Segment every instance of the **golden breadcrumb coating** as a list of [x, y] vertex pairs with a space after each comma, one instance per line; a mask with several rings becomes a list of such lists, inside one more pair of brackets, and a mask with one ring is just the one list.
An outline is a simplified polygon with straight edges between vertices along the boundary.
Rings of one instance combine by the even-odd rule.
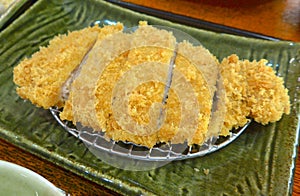
[[[134, 129], [124, 129], [120, 126], [132, 126], [122, 119], [115, 119], [112, 107], [116, 107], [118, 111], [118, 107], [113, 105], [116, 100], [111, 100], [114, 96], [113, 92], [114, 88], [117, 88], [116, 83], [121, 80], [123, 75], [131, 70], [148, 62], [153, 62], [168, 65], [172, 56], [175, 45], [175, 39], [168, 31], [156, 30], [150, 26], [137, 29], [130, 37], [124, 37], [123, 41], [129, 38], [131, 47], [127, 46], [130, 50], [123, 53], [108, 65], [107, 65], [102, 73], [99, 77], [95, 93], [96, 97], [96, 114], [101, 127], [103, 128], [109, 138], [113, 138], [114, 140], [131, 141], [137, 144], [141, 144], [150, 147], [156, 144], [160, 140], [158, 134], [169, 138], [173, 136], [177, 129], [168, 126], [176, 126], [176, 122], [170, 125], [166, 123], [164, 123], [160, 130], [149, 133], [140, 130], [140, 133], [136, 133]], [[135, 97], [145, 98], [149, 96], [153, 99], [151, 102], [162, 102], [163, 96], [164, 86], [158, 82], [155, 82], [156, 76], [149, 75], [149, 71], [137, 70], [132, 72], [133, 75], [137, 74], [136, 77], [144, 78], [147, 77], [152, 77], [154, 81], [150, 81], [139, 87], [133, 89], [132, 94], [128, 97], [130, 97], [129, 105], [135, 102]], [[133, 109], [128, 113], [133, 115], [133, 119], [137, 120], [137, 124], [145, 124], [146, 116], [141, 116], [138, 118], [134, 114], [134, 106], [128, 106]], [[119, 85], [120, 90], [115, 90], [118, 94], [125, 88], [131, 88], [127, 85], [137, 81], [124, 80], [124, 84]], [[148, 109], [149, 103], [145, 99], [141, 99], [140, 104], [136, 107], [144, 105], [144, 107], [138, 109], [145, 111]], [[162, 68], [160, 73], [158, 73], [162, 78], [166, 79], [167, 77], [168, 66]], [[158, 34], [157, 39], [145, 39], [154, 33]], [[167, 141], [162, 136], [161, 141]], [[170, 118], [166, 114], [167, 122]], [[132, 76], [131, 80], [136, 80]]]
[[32, 55], [30, 59], [24, 59], [19, 65], [14, 68], [14, 82], [18, 85], [17, 92], [21, 98], [30, 100], [34, 104], [40, 107], [47, 109], [52, 106], [63, 106], [63, 101], [61, 95], [61, 89], [73, 70], [78, 66], [85, 55], [95, 42], [98, 34], [101, 30], [98, 26], [86, 28], [78, 31], [69, 32], [68, 35], [59, 35], [52, 39], [47, 47], [41, 47], [39, 51]]
[[[219, 70], [218, 61], [208, 50], [201, 46], [195, 46], [190, 43], [186, 41], [182, 41], [184, 42], [178, 43], [178, 55], [176, 61], [180, 61], [183, 56], [186, 62], [176, 63], [175, 71], [180, 69], [183, 74], [188, 80], [195, 92], [197, 96], [198, 102], [200, 108], [199, 119], [199, 125], [195, 133], [195, 137], [188, 142], [191, 144], [202, 144], [207, 137], [215, 136], [217, 137], [223, 122], [223, 117], [222, 113], [225, 113], [225, 103], [223, 107], [221, 104], [221, 100], [215, 101], [214, 104], [218, 104], [218, 110], [213, 112], [211, 111], [213, 104], [213, 99], [216, 89], [221, 91], [224, 89], [217, 89], [217, 82], [219, 74]], [[226, 95], [219, 93], [220, 99], [224, 99]], [[218, 111], [218, 117], [215, 116]], [[187, 135], [184, 137], [187, 138]]]
[[244, 61], [239, 61], [235, 57], [237, 56], [233, 55], [227, 58], [224, 58], [220, 65], [220, 69], [226, 94], [225, 99], [226, 109], [226, 113], [223, 127], [221, 131], [221, 135], [229, 135], [230, 131], [234, 128], [242, 127], [247, 123], [249, 119], [247, 117], [249, 116], [250, 110], [247, 103], [247, 80], [246, 75], [240, 65]]
[[[175, 88], [176, 85], [182, 85], [183, 81], [176, 81], [176, 72], [181, 73], [190, 86], [186, 86], [182, 87], [182, 91], [178, 91], [178, 95], [180, 98], [180, 104], [187, 103], [187, 109], [189, 113], [195, 111], [196, 107], [198, 107], [198, 116], [196, 119], [195, 130], [186, 130], [186, 128], [181, 129], [177, 137], [181, 139], [178, 140], [173, 139], [175, 143], [181, 143], [187, 139], [189, 144], [201, 144], [205, 141], [211, 114], [212, 102], [212, 89], [214, 85], [212, 81], [210, 81], [211, 87], [208, 82], [204, 76], [204, 70], [208, 71], [211, 67], [211, 63], [217, 65], [214, 60], [214, 58], [208, 51], [201, 47], [196, 47], [188, 53], [182, 51], [190, 47], [190, 44], [186, 42], [183, 42], [178, 45], [178, 52], [175, 63], [174, 76], [171, 88]], [[194, 60], [190, 56], [201, 58], [205, 56], [201, 63], [197, 62], [194, 63], [190, 60]], [[193, 89], [194, 92], [189, 96], [182, 96], [187, 93], [189, 89]], [[188, 121], [182, 123], [193, 125], [192, 119], [187, 117]], [[214, 70], [211, 70], [211, 78], [215, 78]], [[195, 95], [195, 99], [194, 101], [190, 98]], [[182, 114], [181, 118], [184, 118], [186, 114]], [[196, 66], [202, 66], [201, 69]]]
[[70, 91], [68, 99], [66, 100], [63, 108], [62, 113], [61, 111], [59, 115], [61, 119], [61, 120], [65, 120], [72, 121], [75, 125], [76, 123], [75, 121], [74, 123], [73, 111], [72, 107], [73, 97], [73, 93], [74, 92]]
[[223, 79], [226, 92], [226, 106], [227, 110], [224, 125], [220, 135], [228, 135], [230, 130], [234, 128], [240, 127], [246, 124], [249, 118], [253, 118], [257, 122], [264, 124], [280, 120], [283, 114], [290, 114], [290, 105], [288, 91], [284, 86], [282, 78], [277, 76], [272, 68], [266, 65], [267, 61], [263, 59], [259, 61], [239, 60], [238, 55], [232, 55], [222, 60], [220, 68]]
[[[121, 65], [125, 63], [126, 57], [123, 61], [123, 55], [119, 55], [126, 50], [131, 39], [126, 39], [126, 35], [122, 33], [116, 33], [112, 36], [107, 36], [102, 40], [98, 40], [93, 49], [89, 52], [88, 57], [78, 76], [74, 81], [72, 85], [72, 95], [73, 93], [72, 102], [73, 122], [80, 122], [83, 126], [87, 126], [92, 127], [96, 130], [101, 130], [100, 123], [96, 117], [95, 110], [95, 93], [94, 93], [98, 78], [110, 63], [116, 58], [120, 58]], [[117, 72], [119, 70], [113, 70]], [[105, 86], [102, 88], [106, 88]]]
[[[201, 47], [196, 48], [193, 52], [185, 53], [183, 50], [192, 46], [186, 42], [178, 45], [178, 53], [175, 62], [176, 66], [174, 71], [175, 75], [165, 108], [167, 112], [165, 121], [160, 129], [153, 133], [149, 134], [144, 134], [140, 129], [138, 133], [123, 128], [122, 124], [130, 126], [126, 119], [117, 120], [112, 108], [111, 108], [115, 101], [111, 99], [116, 84], [126, 72], [138, 65], [148, 62], [164, 63], [168, 65], [174, 53], [175, 45], [173, 35], [167, 32], [150, 27], [139, 28], [133, 35], [131, 44], [138, 48], [131, 49], [129, 53], [125, 53], [123, 58], [117, 59], [107, 66], [100, 76], [97, 84], [96, 93], [96, 108], [98, 120], [101, 126], [105, 131], [107, 136], [115, 140], [129, 141], [146, 146], [151, 147], [157, 143], [162, 142], [167, 142], [182, 143], [188, 139], [189, 144], [195, 143], [201, 144], [205, 141], [210, 117], [212, 103], [212, 99], [209, 87], [201, 72], [189, 59], [190, 56], [198, 55], [201, 60], [195, 61], [202, 66], [207, 66], [206, 69], [210, 69], [211, 76], [215, 78], [214, 72], [217, 73], [210, 64], [213, 63], [217, 69], [217, 65], [215, 59], [208, 51]], [[134, 121], [135, 119], [138, 124], [147, 124], [149, 121], [149, 107], [155, 102], [161, 102], [163, 98], [164, 86], [154, 81], [144, 84], [135, 89], [130, 96], [129, 107], [129, 113]], [[189, 96], [184, 96], [188, 88], [194, 89], [194, 93], [195, 99], [192, 101], [197, 102], [200, 111], [194, 116], [195, 122], [191, 129], [186, 128], [186, 125], [191, 126], [192, 122], [189, 114], [195, 105], [191, 100]], [[142, 78], [148, 77], [150, 70], [142, 70], [136, 73]], [[146, 39], [148, 35], [159, 34], [155, 39]], [[137, 78], [130, 78], [133, 80], [126, 80], [125, 86], [133, 82]], [[184, 82], [180, 76], [184, 76], [189, 86], [183, 86]], [[181, 75], [176, 78], [176, 73]], [[142, 48], [138, 46], [145, 44]], [[167, 72], [167, 67], [163, 71]], [[164, 32], [166, 37], [162, 36]], [[163, 78], [167, 78], [166, 74]], [[184, 102], [185, 106], [181, 106]], [[188, 109], [185, 113], [182, 112]]]
[[290, 114], [290, 103], [288, 93], [288, 89], [285, 88], [283, 78], [279, 77], [275, 75], [275, 71], [270, 67], [266, 65], [267, 61], [263, 60], [251, 62], [245, 60], [243, 64], [245, 71], [246, 69], [248, 87], [247, 91], [248, 96], [247, 97], [248, 106], [250, 109], [250, 117], [256, 121], [262, 124], [266, 124], [280, 120], [283, 114]]
[[[114, 34], [123, 30], [123, 26], [121, 23], [117, 23], [116, 25], [109, 26], [105, 26], [98, 32], [95, 45], [97, 45], [97, 43], [101, 43], [101, 41], [110, 35]], [[63, 120], [75, 121], [74, 120], [72, 104], [73, 106], [73, 95], [72, 88], [71, 86], [68, 99], [65, 101], [65, 105], [62, 112], [60, 114], [60, 118]], [[86, 63], [86, 59], [85, 62], [84, 60], [81, 65], [80, 64], [81, 68], [79, 71], [80, 73], [83, 69], [84, 74], [85, 73], [91, 72], [87, 75], [87, 81], [90, 76], [89, 76], [93, 71], [83, 68]], [[76, 78], [72, 78], [74, 79], [72, 84], [75, 83], [75, 84], [79, 82], [77, 81], [76, 83]], [[90, 51], [88, 51], [87, 58], [91, 58], [89, 53], [90, 53]]]

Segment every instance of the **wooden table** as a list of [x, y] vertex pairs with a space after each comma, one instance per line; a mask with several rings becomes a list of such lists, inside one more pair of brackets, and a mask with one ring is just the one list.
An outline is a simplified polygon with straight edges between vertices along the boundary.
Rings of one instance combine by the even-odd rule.
[[[230, 0], [225, 1], [221, 0], [179, 0], [175, 1], [169, 0], [154, 0], [148, 1], [144, 0], [127, 0], [130, 2], [149, 7], [199, 19], [240, 29], [285, 40], [300, 42], [300, 1], [298, 0]], [[9, 161], [21, 165], [41, 174], [58, 187], [73, 195], [117, 195], [117, 194], [101, 186], [74, 174], [48, 161], [44, 160], [0, 139], [0, 159]], [[294, 180], [293, 195], [300, 195], [300, 161], [298, 158], [297, 162]]]

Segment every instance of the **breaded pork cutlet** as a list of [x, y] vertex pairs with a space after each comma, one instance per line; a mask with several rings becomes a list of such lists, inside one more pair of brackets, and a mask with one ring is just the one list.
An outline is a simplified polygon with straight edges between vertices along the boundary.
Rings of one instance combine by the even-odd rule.
[[[27, 99], [39, 107], [48, 108], [52, 106], [64, 107], [60, 117], [64, 120], [68, 120], [74, 123], [79, 122], [83, 125], [92, 127], [95, 131], [106, 131], [105, 135], [111, 139], [132, 142], [149, 147], [161, 142], [181, 143], [187, 140], [189, 144], [201, 144], [208, 138], [213, 105], [212, 97], [216, 89], [216, 82], [219, 68], [226, 94], [224, 98], [226, 109], [224, 122], [220, 135], [228, 135], [232, 129], [244, 126], [248, 121], [249, 117], [260, 123], [265, 124], [279, 120], [283, 114], [289, 114], [290, 110], [288, 91], [284, 86], [282, 78], [276, 76], [274, 70], [266, 65], [266, 60], [255, 61], [241, 60], [234, 54], [224, 59], [220, 64], [213, 55], [201, 46], [193, 46], [187, 42], [176, 43], [174, 36], [170, 32], [140, 23], [143, 27], [130, 34], [121, 32], [124, 27], [120, 24], [100, 28], [96, 26], [58, 36], [51, 41], [48, 47], [43, 47], [30, 58], [24, 60], [14, 68], [14, 81], [17, 86], [17, 92], [23, 99]], [[167, 111], [162, 125], [152, 132], [147, 132], [147, 125], [152, 122], [150, 118], [161, 119], [160, 113], [151, 113], [153, 104], [162, 102], [167, 97], [166, 101], [162, 108]], [[152, 77], [168, 78], [169, 71], [168, 66], [175, 52], [177, 52], [170, 90], [166, 96], [165, 80], [151, 80]], [[125, 117], [120, 115], [124, 109], [131, 119], [137, 123], [133, 124]], [[195, 131], [186, 131], [189, 129], [182, 128], [182, 124], [190, 124]], [[196, 107], [200, 107], [200, 112], [193, 116]], [[195, 125], [186, 119], [196, 119]], [[145, 81], [137, 84], [138, 78]], [[126, 108], [119, 104], [127, 103]], [[187, 81], [188, 85], [183, 84]], [[194, 95], [194, 99], [190, 100]]]

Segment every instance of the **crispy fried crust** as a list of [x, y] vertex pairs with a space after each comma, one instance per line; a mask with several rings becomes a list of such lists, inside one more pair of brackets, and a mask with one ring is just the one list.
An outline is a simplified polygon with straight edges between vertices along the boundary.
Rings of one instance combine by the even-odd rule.
[[226, 109], [226, 113], [223, 127], [221, 131], [221, 135], [228, 135], [231, 129], [240, 127], [245, 125], [248, 121], [248, 117], [250, 112], [250, 108], [248, 107], [247, 100], [247, 82], [245, 74], [240, 65], [244, 62], [239, 62], [236, 56], [231, 56], [222, 60], [220, 66], [220, 70], [223, 80], [226, 94], [225, 99]]
[[[94, 46], [89, 52], [87, 55], [87, 59], [84, 63], [83, 61], [81, 67], [80, 72], [90, 73], [88, 74], [86, 79], [89, 80], [90, 76], [93, 71], [91, 70], [85, 69], [86, 65], [85, 67], [86, 62], [89, 59], [93, 58], [93, 54], [94, 53], [90, 54], [90, 51], [93, 51], [93, 48], [98, 46], [96, 45], [100, 43], [101, 43], [102, 40], [111, 35], [121, 31], [123, 30], [123, 25], [119, 23], [115, 24], [117, 25], [110, 26], [106, 26], [100, 29], [102, 30], [98, 32], [96, 42]], [[72, 87], [71, 86], [69, 96], [65, 103], [65, 106], [60, 114], [60, 118], [63, 120], [65, 120], [74, 121], [74, 117], [73, 113], [74, 113], [72, 105], [73, 105], [73, 99], [74, 95], [72, 91]], [[74, 83], [76, 85], [77, 83], [77, 86], [82, 84], [78, 84], [79, 81], [74, 78], [74, 82], [72, 84]], [[84, 91], [79, 94], [84, 95]], [[82, 74], [81, 73], [76, 74], [78, 75]], [[97, 59], [94, 60], [97, 61]]]
[[[174, 54], [175, 42], [173, 35], [168, 32], [156, 29], [150, 26], [144, 26], [133, 33], [133, 38], [129, 37], [123, 37], [122, 42], [127, 38], [131, 40], [132, 48], [122, 54], [106, 65], [98, 80], [95, 93], [96, 97], [96, 113], [100, 127], [104, 129], [108, 137], [116, 140], [129, 141], [146, 146], [151, 147], [160, 142], [165, 142], [182, 143], [188, 140], [189, 144], [201, 144], [205, 141], [211, 112], [212, 100], [209, 87], [202, 74], [189, 59], [189, 57], [195, 55], [203, 60], [197, 63], [202, 66], [206, 66], [210, 68], [212, 62], [217, 66], [215, 59], [209, 52], [201, 47], [196, 48], [193, 52], [187, 53], [181, 52], [186, 48], [191, 48], [190, 44], [186, 42], [178, 45], [178, 54], [175, 61], [174, 78], [171, 86], [171, 90], [165, 108], [167, 112], [163, 125], [155, 132], [148, 133], [140, 129], [135, 133], [133, 124], [144, 125], [150, 123], [149, 111], [151, 112], [150, 106], [155, 103], [161, 103], [163, 99], [164, 89], [164, 84], [155, 81], [158, 75], [164, 73], [163, 83], [167, 77], [169, 63]], [[133, 123], [126, 118], [118, 118], [114, 112], [123, 110], [117, 107], [115, 103], [117, 98], [114, 97], [114, 92], [120, 93], [125, 87], [130, 94], [128, 112], [135, 122]], [[155, 62], [152, 69], [156, 69], [156, 64], [162, 63], [160, 70], [153, 74], [151, 70], [140, 70], [132, 73], [134, 77], [129, 77], [122, 86], [116, 87], [116, 84], [121, 81], [123, 76], [139, 66], [143, 66], [146, 62], [150, 63]], [[132, 91], [128, 84], [135, 83], [138, 78], [150, 78], [154, 80], [142, 83]], [[190, 114], [196, 104], [199, 108], [198, 113], [192, 118]], [[196, 92], [190, 92], [194, 99], [189, 96], [184, 96], [188, 89], [192, 89]], [[154, 34], [158, 34], [160, 36], [153, 36], [157, 39], [147, 39], [147, 37]], [[194, 127], [189, 129], [186, 125], [190, 127], [193, 119], [195, 119]], [[189, 86], [182, 86], [184, 80]], [[125, 100], [126, 93], [121, 97]], [[215, 71], [211, 68], [211, 75]], [[150, 117], [156, 118], [154, 114]], [[201, 56], [207, 57], [202, 59]], [[184, 76], [184, 79], [180, 76]]]
[[288, 91], [284, 86], [283, 79], [277, 76], [272, 68], [266, 65], [267, 61], [263, 59], [259, 61], [239, 60], [238, 55], [231, 55], [230, 57], [224, 58], [220, 65], [221, 73], [223, 77], [226, 94], [226, 106], [227, 110], [224, 125], [220, 135], [228, 135], [231, 129], [242, 126], [247, 123], [248, 118], [252, 118], [257, 122], [264, 124], [280, 120], [283, 114], [290, 114], [290, 105]]
[[[118, 111], [118, 107], [113, 105], [114, 103], [113, 99], [114, 95], [113, 91], [116, 87], [116, 83], [121, 80], [122, 76], [142, 64], [151, 61], [168, 65], [173, 54], [173, 50], [175, 46], [175, 39], [169, 32], [163, 31], [156, 31], [150, 27], [140, 28], [134, 33], [134, 37], [128, 37], [124, 36], [123, 41], [128, 39], [131, 46], [126, 47], [128, 51], [124, 52], [117, 58], [110, 62], [105, 68], [98, 80], [95, 93], [96, 99], [95, 105], [97, 118], [100, 123], [100, 125], [105, 131], [107, 136], [116, 140], [129, 141], [150, 147], [155, 145], [157, 142], [170, 140], [176, 131], [176, 122], [173, 124], [164, 123], [163, 127], [160, 130], [149, 133], [144, 132], [140, 134], [134, 132], [134, 129], [126, 130], [122, 129], [122, 125], [132, 126], [125, 121], [126, 120], [117, 119], [113, 112], [113, 108]], [[164, 87], [159, 82], [155, 82], [156, 78], [153, 75], [153, 82], [149, 81], [133, 90], [132, 94], [129, 97], [129, 108], [132, 108], [129, 112], [137, 122], [137, 124], [142, 125], [147, 123], [147, 115], [136, 116], [134, 110], [138, 110], [143, 113], [150, 111], [148, 106], [155, 102], [162, 102]], [[115, 90], [118, 94], [125, 88], [130, 88], [127, 84], [133, 82], [134, 78], [130, 78], [124, 83], [119, 86], [120, 90]], [[148, 72], [139, 71], [135, 72], [133, 70], [132, 74], [138, 74], [140, 78], [151, 76]], [[154, 33], [159, 35], [156, 40], [146, 39], [149, 35]], [[167, 66], [166, 69], [162, 68], [160, 73], [163, 78], [167, 78]], [[140, 103], [135, 106], [131, 105], [137, 101]], [[166, 122], [170, 122], [170, 117], [167, 116]], [[150, 103], [146, 99], [146, 97], [151, 97]], [[140, 100], [135, 100], [140, 97]]]
[[24, 59], [19, 65], [14, 68], [14, 82], [18, 85], [17, 92], [21, 98], [30, 100], [34, 105], [47, 109], [52, 106], [63, 106], [63, 101], [61, 95], [61, 88], [70, 75], [70, 74], [80, 63], [86, 53], [94, 44], [101, 29], [98, 26], [87, 28], [82, 30], [70, 32], [66, 35], [60, 35], [51, 40], [48, 47], [41, 47], [39, 51], [32, 55], [30, 59]]

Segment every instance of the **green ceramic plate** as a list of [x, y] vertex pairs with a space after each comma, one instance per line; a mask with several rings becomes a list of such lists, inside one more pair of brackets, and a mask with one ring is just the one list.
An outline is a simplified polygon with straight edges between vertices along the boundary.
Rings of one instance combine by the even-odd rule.
[[[291, 192], [294, 165], [298, 141], [299, 119], [299, 92], [300, 60], [297, 54], [300, 49], [300, 44], [288, 42], [272, 42], [214, 33], [170, 22], [164, 20], [133, 12], [102, 1], [92, 0], [83, 1], [79, 0], [39, 0], [17, 18], [0, 33], [0, 137], [25, 149], [43, 158], [51, 161], [86, 178], [123, 194], [192, 195], [286, 195]], [[269, 64], [284, 78], [291, 97], [292, 111], [290, 115], [282, 117], [282, 121], [264, 126], [252, 122], [248, 128], [236, 141], [225, 148], [217, 152], [204, 157], [174, 162], [156, 170], [139, 172], [125, 171], [109, 166], [93, 156], [79, 140], [66, 132], [53, 118], [49, 111], [37, 108], [29, 103], [22, 100], [16, 95], [15, 87], [12, 81], [12, 70], [22, 58], [28, 57], [49, 41], [55, 35], [88, 26], [96, 20], [106, 24], [110, 21], [121, 21], [127, 26], [135, 26], [139, 20], [148, 20], [150, 24], [166, 25], [180, 29], [191, 34], [220, 59], [234, 53], [238, 54], [241, 58], [256, 59], [265, 58], [269, 60]]]
[[11, 4], [5, 11], [2, 15], [0, 13], [0, 31], [1, 31], [11, 24], [12, 22], [13, 21], [21, 15], [32, 5], [37, 1], [35, 0], [13, 0], [15, 1], [11, 1]]

